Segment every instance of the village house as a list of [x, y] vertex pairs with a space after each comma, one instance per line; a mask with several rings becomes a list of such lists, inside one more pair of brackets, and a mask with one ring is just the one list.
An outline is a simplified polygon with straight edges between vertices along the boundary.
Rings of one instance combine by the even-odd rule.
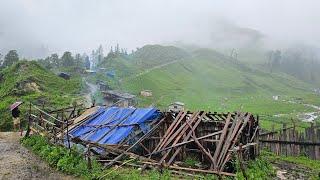
[[140, 93], [141, 96], [147, 97], [151, 97], [152, 95], [152, 91], [150, 90], [142, 90]]

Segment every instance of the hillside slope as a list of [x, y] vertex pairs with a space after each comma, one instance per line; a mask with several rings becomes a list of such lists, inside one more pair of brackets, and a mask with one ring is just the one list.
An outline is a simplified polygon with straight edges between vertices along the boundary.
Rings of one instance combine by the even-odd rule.
[[[50, 106], [55, 107], [66, 105], [70, 104], [75, 96], [81, 89], [82, 84], [81, 83], [80, 78], [72, 78], [68, 81], [61, 78], [49, 71], [42, 67], [34, 61], [21, 61], [16, 64], [10, 67], [5, 69], [0, 72], [0, 97], [1, 101], [0, 106], [0, 130], [9, 130], [12, 126], [9, 108], [10, 104], [11, 104], [18, 100], [26, 101], [30, 101], [41, 104], [43, 103], [50, 104]], [[22, 110], [26, 109], [28, 105], [22, 105]]]
[[[221, 53], [211, 49], [196, 49], [178, 58], [163, 56], [152, 59], [151, 53], [145, 48], [141, 48], [144, 54], [138, 57], [149, 57], [147, 58], [138, 58], [134, 55], [122, 56], [118, 56], [112, 59], [105, 59], [109, 66], [102, 66], [108, 69], [113, 69], [116, 73], [115, 78], [110, 78], [102, 73], [98, 74], [97, 79], [107, 81], [114, 88], [130, 92], [138, 96], [139, 106], [146, 106], [153, 105], [162, 109], [168, 108], [168, 104], [176, 101], [180, 101], [185, 103], [187, 109], [193, 110], [200, 109], [219, 111], [234, 111], [238, 110], [247, 111], [257, 114], [264, 115], [269, 119], [275, 121], [279, 120], [274, 116], [280, 114], [285, 114], [287, 117], [280, 117], [289, 121], [292, 118], [296, 118], [296, 114], [307, 112], [314, 112], [313, 107], [302, 105], [305, 103], [320, 105], [320, 97], [312, 93], [313, 85], [302, 81], [287, 74], [279, 72], [275, 72], [271, 73], [263, 70], [253, 64], [247, 65], [247, 64], [224, 55]], [[152, 52], [163, 52], [158, 54], [164, 55], [167, 48], [175, 54], [179, 54], [184, 51], [178, 48], [167, 47], [159, 46], [152, 46]], [[145, 97], [139, 96], [141, 90], [152, 90], [153, 97]], [[280, 100], [277, 101], [273, 100], [273, 96], [280, 96]], [[294, 101], [298, 103], [291, 103]]]
[[[263, 97], [270, 100], [271, 103], [273, 95], [284, 95], [298, 96], [307, 91], [311, 91], [311, 85], [298, 80], [284, 74], [268, 74], [258, 70], [252, 69], [238, 62], [234, 62], [233, 60], [223, 56], [223, 55], [207, 49], [204, 49], [194, 52], [192, 57], [160, 68], [138, 77], [133, 76], [126, 79], [123, 84], [124, 88], [134, 93], [138, 94], [141, 89], [151, 89], [154, 93], [154, 98], [148, 102], [153, 101], [162, 108], [171, 102], [176, 101], [181, 101], [186, 103], [187, 107], [192, 109], [205, 108], [214, 108], [218, 110], [232, 110], [239, 109], [242, 104], [246, 102], [248, 110], [252, 110], [256, 111], [256, 109], [250, 108], [249, 104], [253, 106], [251, 97]], [[234, 102], [229, 105], [228, 101]]]
[[136, 74], [143, 71], [147, 69], [153, 68], [153, 67], [179, 60], [189, 57], [189, 54], [185, 51], [179, 48], [173, 46], [151, 45], [146, 45], [129, 55], [123, 54], [115, 54], [109, 55], [99, 64], [99, 68], [105, 68], [109, 71], [115, 71], [118, 77], [124, 77]]

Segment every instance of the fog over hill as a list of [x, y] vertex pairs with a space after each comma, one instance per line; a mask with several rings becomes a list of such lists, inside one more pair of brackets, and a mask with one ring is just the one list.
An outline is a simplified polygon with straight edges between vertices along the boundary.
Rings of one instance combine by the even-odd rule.
[[133, 1], [127, 0], [96, 1], [74, 0], [57, 0], [53, 1], [45, 0], [0, 0], [0, 53], [4, 54], [10, 49], [17, 49], [25, 57], [43, 57], [53, 52], [62, 52], [67, 50], [81, 52], [89, 52], [100, 44], [107, 48], [117, 43], [131, 50], [146, 44], [169, 44], [176, 41], [205, 47], [252, 46], [261, 46], [270, 45], [270, 38], [274, 44], [278, 46], [296, 42], [319, 46], [320, 38], [319, 32], [320, 26], [317, 22], [320, 14], [319, 9], [320, 1], [314, 0], [305, 1], [293, 0], [287, 0], [279, 1], [275, 0], [261, 1], [250, 0], [240, 1], [216, 1], [208, 0], [198, 1], [192, 0], [188, 1], [180, 0], [158, 0], [154, 1], [142, 0]]

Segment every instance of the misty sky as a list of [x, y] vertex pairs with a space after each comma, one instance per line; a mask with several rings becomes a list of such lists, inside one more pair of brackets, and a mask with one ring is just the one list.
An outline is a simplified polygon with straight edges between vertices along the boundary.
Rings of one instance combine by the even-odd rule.
[[88, 53], [94, 48], [101, 44], [106, 48], [119, 43], [122, 47], [133, 49], [148, 44], [162, 43], [169, 44], [176, 41], [181, 41], [187, 43], [192, 43], [202, 46], [209, 46], [213, 44], [212, 36], [222, 31], [215, 31], [223, 24], [232, 24], [239, 27], [255, 29], [261, 32], [266, 37], [287, 42], [302, 42], [314, 45], [319, 47], [320, 41], [320, 19], [320, 0], [219, 0], [101, 0], [0, 0], [0, 53], [4, 54], [8, 49], [17, 49], [26, 56], [42, 56], [37, 53], [47, 47], [52, 52], [62, 52], [67, 50]]

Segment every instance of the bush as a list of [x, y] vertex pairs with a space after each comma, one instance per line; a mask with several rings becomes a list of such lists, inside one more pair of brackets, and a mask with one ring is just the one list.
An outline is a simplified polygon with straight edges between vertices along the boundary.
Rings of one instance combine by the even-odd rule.
[[50, 166], [69, 174], [80, 176], [86, 179], [93, 179], [101, 175], [103, 171], [102, 172], [102, 167], [99, 163], [94, 160], [92, 162], [92, 169], [90, 170], [88, 169], [86, 160], [82, 158], [82, 157], [74, 148], [70, 153], [67, 148], [58, 146], [51, 145], [43, 136], [34, 135], [27, 138], [23, 138], [21, 141], [22, 145], [32, 150], [34, 153], [39, 155], [43, 159], [48, 162]]
[[[250, 179], [266, 179], [264, 180], [271, 179], [275, 176], [275, 171], [270, 163], [265, 156], [262, 155], [260, 156], [254, 160], [249, 161], [248, 165], [245, 171], [247, 172], [245, 172], [247, 175], [249, 180]], [[239, 167], [239, 163], [237, 159], [237, 179], [245, 179], [245, 178]]]

